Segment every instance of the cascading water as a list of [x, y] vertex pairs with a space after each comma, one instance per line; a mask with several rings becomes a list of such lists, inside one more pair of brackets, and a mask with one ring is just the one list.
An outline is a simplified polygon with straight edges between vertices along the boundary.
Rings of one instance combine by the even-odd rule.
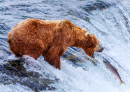
[[[47, 92], [51, 91], [56, 92], [130, 92], [130, 32], [130, 9], [129, 0], [108, 0], [110, 1], [102, 0], [41, 0], [37, 1], [27, 0], [0, 0], [0, 92], [31, 92], [35, 91], [36, 92], [40, 91]], [[82, 28], [86, 28], [89, 32], [93, 34], [99, 39], [100, 43], [104, 48], [104, 51], [100, 53], [95, 53], [95, 59], [100, 63], [95, 66], [91, 61], [85, 54], [81, 49], [73, 47], [69, 47], [65, 53], [61, 58], [61, 70], [56, 69], [52, 66], [47, 63], [41, 56], [36, 60], [28, 56], [23, 56], [23, 58], [15, 58], [9, 49], [9, 46], [7, 42], [7, 35], [10, 29], [22, 20], [27, 18], [37, 18], [41, 19], [52, 20], [67, 19], [76, 25]], [[113, 75], [106, 69], [103, 63], [103, 58], [107, 59], [115, 68], [117, 68], [120, 75], [125, 84], [119, 85], [119, 81], [115, 79]]]

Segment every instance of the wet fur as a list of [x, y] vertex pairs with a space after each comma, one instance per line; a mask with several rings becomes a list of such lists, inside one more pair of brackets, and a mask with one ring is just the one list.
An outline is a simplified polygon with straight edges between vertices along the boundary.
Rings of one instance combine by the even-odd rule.
[[61, 65], [60, 62], [60, 58], [69, 46], [71, 46], [78, 47], [83, 49], [87, 55], [92, 56], [92, 55], [96, 48], [96, 46], [98, 43], [98, 41], [96, 37], [92, 34], [89, 34], [86, 38], [85, 34], [87, 31], [83, 29], [83, 31], [80, 27], [76, 26], [69, 21], [67, 20], [46, 20], [34, 19], [30, 18], [22, 21], [12, 28], [8, 34], [8, 41], [10, 48], [10, 49], [15, 55], [17, 57], [24, 55], [28, 55], [36, 59], [42, 54], [47, 62], [52, 65], [59, 69], [60, 69]]

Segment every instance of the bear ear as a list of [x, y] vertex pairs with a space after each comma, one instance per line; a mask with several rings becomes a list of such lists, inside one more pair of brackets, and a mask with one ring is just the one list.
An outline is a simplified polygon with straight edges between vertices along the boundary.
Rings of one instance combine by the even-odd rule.
[[84, 28], [82, 29], [85, 34], [86, 32], [88, 31]]
[[90, 37], [90, 35], [88, 31], [84, 28], [82, 29], [85, 34], [86, 37]]
[[89, 32], [86, 32], [85, 35], [86, 37], [90, 37], [90, 36]]

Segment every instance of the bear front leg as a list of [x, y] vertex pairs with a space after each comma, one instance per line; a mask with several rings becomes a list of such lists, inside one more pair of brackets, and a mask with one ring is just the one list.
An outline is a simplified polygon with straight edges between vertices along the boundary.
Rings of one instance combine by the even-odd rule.
[[46, 53], [42, 54], [44, 57], [44, 58], [47, 62], [60, 70], [61, 65], [60, 60], [60, 56], [58, 55], [59, 53], [59, 48], [55, 48], [51, 47]]
[[51, 65], [52, 65], [60, 70], [61, 63], [60, 62], [60, 57], [58, 56], [53, 57], [49, 56], [45, 56], [44, 59]]

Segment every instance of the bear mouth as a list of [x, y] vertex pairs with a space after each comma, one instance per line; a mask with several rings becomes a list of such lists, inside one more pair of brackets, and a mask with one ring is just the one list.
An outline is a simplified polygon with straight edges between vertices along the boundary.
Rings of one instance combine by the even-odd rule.
[[96, 52], [102, 52], [104, 48], [100, 45], [98, 43]]

